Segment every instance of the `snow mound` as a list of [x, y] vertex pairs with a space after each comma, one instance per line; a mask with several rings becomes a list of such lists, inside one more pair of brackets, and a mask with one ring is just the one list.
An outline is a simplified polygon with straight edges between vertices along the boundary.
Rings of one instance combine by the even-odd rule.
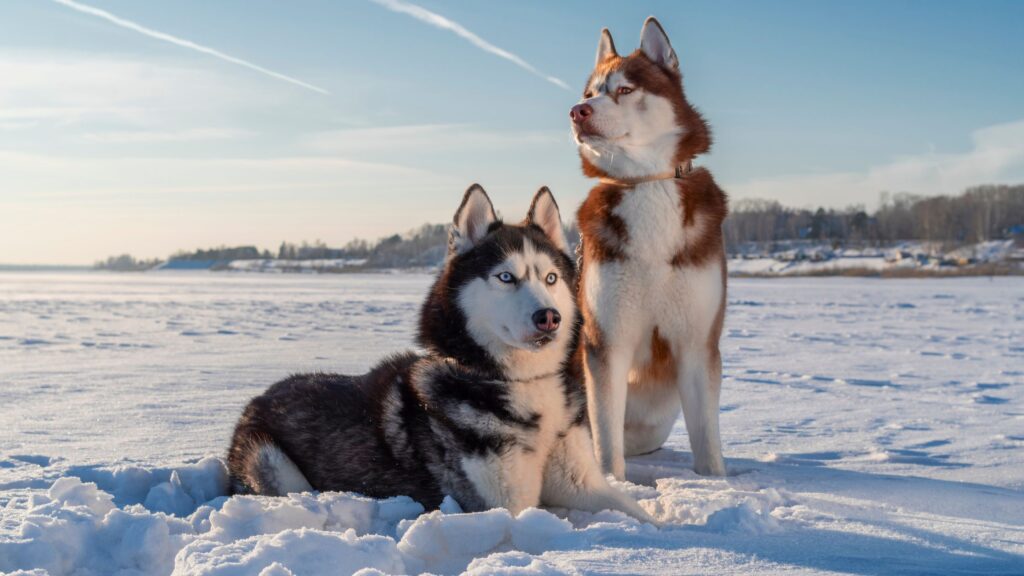
[[[424, 512], [421, 505], [405, 497], [376, 500], [348, 493], [297, 494], [282, 498], [239, 496], [229, 498], [209, 490], [221, 485], [223, 463], [213, 467], [206, 459], [198, 465], [171, 471], [168, 481], [155, 484], [147, 492], [144, 503], [115, 507], [115, 496], [100, 489], [96, 484], [70, 475], [56, 480], [45, 494], [32, 494], [24, 504], [25, 509], [15, 537], [0, 539], [0, 571], [37, 569], [53, 576], [69, 574], [260, 574], [264, 569], [283, 574], [282, 569], [314, 574], [317, 566], [333, 566], [335, 573], [370, 567], [390, 573], [402, 573], [404, 564], [393, 536], [400, 521], [414, 518]], [[154, 476], [120, 470], [107, 476], [120, 490], [138, 494], [141, 487], [128, 485], [124, 478], [133, 478], [147, 486]], [[205, 494], [215, 496], [196, 507], [188, 503]], [[317, 556], [304, 553], [312, 549], [322, 550]], [[184, 514], [180, 518], [167, 512]]]
[[[403, 574], [575, 574], [572, 566], [551, 562], [544, 555], [552, 551], [584, 550], [614, 539], [659, 538], [659, 529], [616, 512], [585, 513], [580, 511], [528, 509], [513, 517], [505, 508], [465, 514], [451, 498], [438, 510], [425, 514], [423, 506], [406, 497], [374, 499], [350, 493], [304, 493], [275, 498], [249, 495], [225, 496], [224, 462], [212, 457], [192, 465], [166, 470], [122, 466], [84, 474], [99, 479], [112, 493], [76, 476], [61, 476], [43, 493], [30, 494], [24, 501], [12, 500], [7, 507], [20, 510], [21, 521], [14, 537], [0, 537], [0, 571], [36, 570], [51, 576], [105, 574], [140, 575], [194, 575]], [[690, 473], [687, 477], [658, 479], [655, 487], [618, 482], [619, 487], [643, 499], [641, 504], [665, 524], [688, 524], [711, 533], [740, 532], [757, 535], [783, 529], [770, 511], [785, 500], [775, 490], [738, 490], [729, 479], [702, 479]]]
[[718, 532], [740, 532], [750, 534], [759, 534], [778, 531], [781, 529], [777, 520], [772, 517], [767, 511], [758, 509], [754, 504], [748, 501], [735, 506], [721, 509], [711, 514], [708, 518], [706, 524], [708, 529]]
[[73, 477], [65, 477], [57, 480], [45, 495], [31, 495], [28, 510], [15, 539], [0, 541], [0, 570], [39, 569], [53, 576], [64, 574], [140, 573], [145, 574], [167, 573], [175, 553], [184, 543], [188, 524], [161, 513], [151, 513], [137, 506], [121, 509], [115, 508], [111, 494], [100, 491], [94, 483], [84, 483]]
[[471, 576], [539, 576], [574, 575], [580, 573], [572, 568], [558, 568], [545, 561], [521, 552], [505, 552], [493, 554], [484, 558], [477, 559], [471, 562], [463, 574]]
[[[225, 497], [224, 462], [210, 458], [171, 471], [122, 466], [107, 470], [90, 470], [86, 475], [97, 479], [112, 492], [76, 476], [59, 476], [44, 493], [33, 493], [23, 502], [13, 501], [7, 507], [20, 508], [21, 523], [13, 536], [0, 538], [0, 571], [35, 570], [38, 575], [109, 574], [139, 575], [182, 574], [238, 575], [339, 574], [458, 573], [470, 567], [471, 573], [532, 574], [565, 573], [532, 556], [552, 548], [578, 546], [585, 532], [549, 512], [533, 508], [514, 517], [504, 508], [477, 513], [462, 513], [456, 502], [447, 499], [442, 509], [425, 515], [423, 507], [406, 496], [379, 500], [348, 493], [306, 493], [277, 498], [244, 495]], [[609, 513], [591, 518], [608, 520]]]
[[365, 569], [372, 569], [387, 574], [401, 574], [406, 572], [404, 563], [394, 540], [384, 536], [374, 535], [358, 536], [353, 528], [340, 533], [305, 528], [284, 530], [274, 534], [266, 534], [223, 544], [208, 540], [198, 540], [188, 545], [178, 556], [174, 566], [174, 573], [201, 576], [239, 576], [257, 574], [261, 576], [278, 576], [304, 574], [352, 574]]

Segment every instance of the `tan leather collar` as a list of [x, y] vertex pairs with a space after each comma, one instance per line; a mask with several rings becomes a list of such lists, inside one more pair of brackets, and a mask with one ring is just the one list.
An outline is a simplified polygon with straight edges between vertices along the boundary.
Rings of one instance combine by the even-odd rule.
[[614, 178], [605, 176], [600, 178], [600, 182], [625, 187], [634, 187], [639, 184], [661, 180], [681, 179], [693, 171], [692, 164], [692, 160], [685, 163], [678, 166], [672, 171], [632, 178]]

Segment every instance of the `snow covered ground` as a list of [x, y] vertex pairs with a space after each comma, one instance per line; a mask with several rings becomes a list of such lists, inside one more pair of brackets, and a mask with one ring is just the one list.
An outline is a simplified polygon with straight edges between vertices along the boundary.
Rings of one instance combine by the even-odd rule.
[[730, 274], [741, 276], [791, 276], [856, 274], [861, 275], [874, 275], [884, 273], [922, 273], [936, 275], [964, 273], [983, 268], [981, 274], [992, 273], [985, 265], [997, 264], [1024, 272], [1024, 250], [1013, 240], [993, 240], [964, 246], [950, 251], [944, 250], [941, 243], [918, 242], [903, 242], [884, 248], [833, 248], [827, 244], [802, 241], [798, 243], [780, 243], [773, 252], [756, 245], [745, 246], [741, 254], [730, 258], [728, 264]]
[[528, 510], [515, 519], [502, 510], [463, 515], [452, 503], [429, 515], [406, 497], [377, 501], [342, 493], [294, 495], [288, 498], [225, 497], [223, 455], [237, 414], [249, 398], [288, 373], [310, 370], [363, 371], [383, 354], [410, 346], [418, 303], [431, 278], [421, 275], [244, 275], [225, 273], [6, 273], [0, 278], [0, 572], [35, 570], [32, 574], [294, 574], [469, 573], [478, 574], [1024, 574], [1024, 278], [898, 280], [819, 278], [731, 281], [724, 345], [723, 436], [730, 477], [705, 479], [692, 474], [685, 430], [679, 425], [663, 451], [629, 461], [629, 489], [665, 526], [642, 525], [616, 513]]

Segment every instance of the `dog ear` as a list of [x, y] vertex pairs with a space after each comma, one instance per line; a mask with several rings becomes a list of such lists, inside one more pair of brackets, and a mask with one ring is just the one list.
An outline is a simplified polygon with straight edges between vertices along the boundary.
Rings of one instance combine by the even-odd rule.
[[569, 248], [562, 224], [558, 207], [553, 195], [547, 186], [543, 186], [536, 193], [531, 203], [527, 218], [528, 222], [539, 227], [558, 249], [568, 254]]
[[454, 216], [453, 223], [449, 237], [449, 253], [462, 253], [468, 250], [478, 243], [487, 233], [490, 225], [498, 219], [490, 199], [482, 187], [478, 184], [473, 184], [467, 190], [459, 207]]
[[618, 56], [614, 44], [612, 37], [608, 29], [604, 28], [601, 32], [599, 43], [596, 55], [595, 66], [601, 63], [605, 59], [609, 57]]
[[676, 54], [667, 36], [659, 22], [652, 16], [645, 21], [641, 32], [640, 49], [647, 57], [660, 66], [673, 71], [678, 70], [679, 64]]

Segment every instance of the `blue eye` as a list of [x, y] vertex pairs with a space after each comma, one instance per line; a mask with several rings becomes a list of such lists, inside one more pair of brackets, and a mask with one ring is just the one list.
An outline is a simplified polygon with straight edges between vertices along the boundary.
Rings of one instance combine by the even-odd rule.
[[558, 278], [557, 274], [553, 273], [549, 273], [546, 278], [546, 283], [549, 285], [553, 285], [557, 282]]
[[515, 282], [515, 277], [511, 273], [507, 272], [503, 272], [496, 275], [497, 278], [502, 282], [507, 284]]

